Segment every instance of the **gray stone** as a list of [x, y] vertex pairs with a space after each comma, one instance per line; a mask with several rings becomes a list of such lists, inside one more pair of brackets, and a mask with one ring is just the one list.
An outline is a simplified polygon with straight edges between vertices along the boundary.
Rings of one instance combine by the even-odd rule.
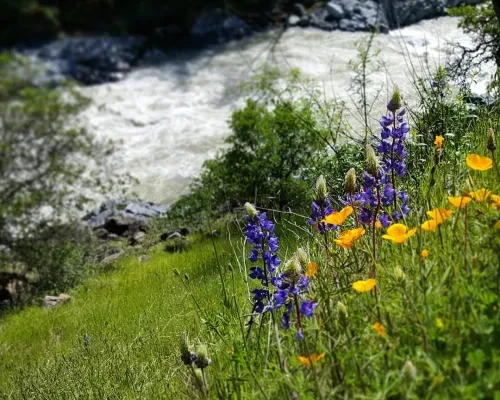
[[123, 250], [119, 250], [119, 251], [104, 258], [101, 262], [104, 264], [109, 264], [114, 262], [118, 260], [124, 253], [124, 251]]
[[150, 261], [150, 257], [149, 257], [146, 255], [141, 255], [138, 259], [139, 262], [142, 263], [146, 263], [146, 262]]
[[250, 34], [252, 31], [249, 25], [239, 17], [229, 14], [225, 11], [220, 9], [212, 9], [204, 13], [196, 20], [191, 29], [190, 34], [195, 44], [202, 45], [209, 44], [222, 43], [241, 38]]
[[137, 232], [130, 238], [129, 243], [134, 246], [143, 243], [145, 239], [145, 233], [141, 231], [140, 231], [138, 232]]
[[299, 26], [299, 24], [301, 20], [301, 18], [296, 15], [293, 15], [293, 14], [288, 17], [287, 24], [290, 28], [291, 27]]
[[72, 300], [71, 296], [67, 294], [63, 293], [62, 293], [58, 296], [54, 296], [46, 295], [43, 300], [43, 304], [44, 308], [49, 309], [53, 309]]
[[327, 4], [327, 10], [329, 15], [335, 20], [340, 20], [344, 17], [345, 13], [343, 8], [341, 4], [336, 4], [338, 3], [332, 1], [328, 3]]
[[308, 19], [309, 15], [306, 8], [302, 4], [298, 3], [297, 3], [293, 5], [295, 14], [302, 18], [307, 17]]
[[311, 14], [311, 22], [316, 21], [325, 21], [329, 14], [326, 8], [316, 8]]

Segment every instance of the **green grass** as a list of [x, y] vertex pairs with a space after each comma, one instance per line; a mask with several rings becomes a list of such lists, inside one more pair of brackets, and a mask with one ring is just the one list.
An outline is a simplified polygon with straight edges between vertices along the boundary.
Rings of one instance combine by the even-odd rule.
[[[396, 399], [500, 399], [500, 229], [494, 227], [500, 214], [488, 201], [473, 201], [464, 209], [453, 209], [446, 198], [483, 187], [500, 194], [500, 173], [497, 166], [485, 172], [472, 171], [465, 163], [467, 153], [491, 155], [486, 147], [488, 127], [500, 127], [500, 115], [496, 112], [474, 116], [452, 112], [440, 125], [445, 138], [443, 155], [437, 164], [432, 143], [414, 135], [410, 148], [409, 177], [397, 184], [409, 191], [413, 211], [405, 223], [418, 232], [403, 244], [393, 244], [381, 238], [382, 230], [375, 231], [377, 292], [356, 293], [351, 284], [373, 274], [372, 231], [367, 227], [365, 235], [348, 251], [334, 245], [335, 231], [325, 239], [312, 231], [303, 218], [286, 215], [277, 220], [282, 269], [300, 244], [311, 261], [318, 262], [318, 270], [304, 296], [319, 303], [313, 318], [303, 320], [305, 341], [296, 340], [296, 315], [292, 313], [293, 327], [286, 331], [279, 327], [282, 310], [254, 317], [248, 326], [252, 306], [249, 291], [260, 284], [247, 278], [250, 266], [240, 233], [218, 239], [215, 243], [199, 238], [187, 252], [167, 255], [159, 246], [150, 253], [151, 261], [141, 264], [134, 257], [121, 261], [118, 270], [91, 279], [73, 292], [74, 302], [53, 311], [34, 308], [11, 314], [0, 322], [0, 397], [16, 399], [129, 398], [204, 398], [190, 369], [181, 364], [179, 342], [181, 332], [189, 332], [192, 344], [205, 343], [213, 363], [206, 369], [210, 397], [228, 399], [317, 398]], [[434, 233], [419, 229], [428, 211], [438, 206], [455, 211]], [[326, 355], [312, 368], [307, 368], [297, 358], [315, 353]], [[378, 335], [373, 326], [376, 322], [383, 325], [387, 336]], [[340, 229], [352, 229], [355, 220], [351, 216]], [[85, 333], [91, 337], [90, 347], [83, 344]], [[330, 193], [334, 202], [344, 193]], [[423, 260], [421, 250], [428, 249], [429, 257]], [[426, 118], [441, 118], [441, 111]]]

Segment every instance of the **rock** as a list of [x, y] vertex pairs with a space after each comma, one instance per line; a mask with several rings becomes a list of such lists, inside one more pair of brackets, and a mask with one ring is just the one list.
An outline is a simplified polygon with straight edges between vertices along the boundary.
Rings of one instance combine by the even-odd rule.
[[314, 21], [325, 21], [329, 14], [326, 8], [316, 8], [311, 14], [311, 20]]
[[136, 245], [141, 244], [144, 242], [145, 238], [145, 233], [141, 231], [137, 231], [131, 238], [130, 237], [129, 244], [133, 246]]
[[108, 233], [107, 237], [106, 238], [107, 240], [112, 241], [117, 241], [121, 240], [121, 237], [119, 235], [112, 233]]
[[327, 9], [328, 13], [333, 19], [337, 21], [342, 19], [344, 17], [345, 13], [343, 8], [342, 5], [332, 1], [330, 1], [327, 5]]
[[120, 249], [119, 251], [108, 256], [104, 258], [101, 262], [104, 264], [109, 264], [114, 262], [120, 258], [124, 253], [124, 251]]
[[117, 216], [108, 220], [104, 226], [104, 228], [110, 233], [115, 234], [121, 236], [129, 237], [133, 237], [136, 232], [141, 231], [147, 231], [147, 226], [144, 220], [139, 219], [127, 216]]
[[[164, 215], [168, 210], [170, 206], [163, 204], [158, 204], [136, 200], [133, 201], [111, 200], [102, 204], [100, 208], [87, 214], [83, 219], [89, 226], [93, 228], [97, 236], [103, 239], [117, 239], [109, 234], [129, 237], [138, 230], [146, 230], [146, 226], [145, 221], [150, 218], [155, 218]], [[122, 226], [117, 225], [130, 225], [132, 229]], [[121, 219], [121, 221], [116, 221], [116, 218]], [[108, 236], [103, 232], [108, 232]]]
[[22, 300], [28, 295], [29, 291], [29, 283], [27, 278], [24, 274], [9, 272], [0, 272], [0, 306], [13, 306], [17, 302]]
[[294, 3], [293, 9], [295, 13], [295, 14], [301, 18], [309, 18], [309, 15], [307, 10], [304, 5], [300, 3], [296, 3], [295, 5]]
[[72, 300], [71, 296], [67, 294], [63, 293], [62, 293], [58, 296], [54, 296], [46, 295], [43, 300], [43, 304], [44, 308], [49, 309], [53, 309]]
[[292, 27], [299, 26], [299, 24], [301, 20], [301, 18], [296, 15], [293, 15], [293, 14], [288, 17], [287, 24], [288, 27]]
[[252, 31], [249, 25], [244, 21], [238, 17], [230, 14], [223, 10], [219, 9], [214, 9], [206, 12], [199, 17], [192, 26], [190, 33], [193, 43], [197, 45], [202, 45], [224, 43], [232, 40], [239, 39], [250, 34]]
[[306, 27], [310, 26], [310, 18], [308, 17], [302, 17], [299, 22], [298, 26], [302, 27]]
[[86, 85], [90, 85], [121, 80], [137, 61], [147, 43], [146, 37], [138, 36], [133, 37], [84, 37], [68, 38], [47, 43], [35, 49], [25, 49], [21, 51], [40, 64], [45, 70], [35, 80], [36, 85], [48, 85], [58, 84], [68, 78], [76, 80]]
[[160, 235], [160, 241], [164, 241], [176, 238], [180, 238], [188, 236], [190, 232], [188, 228], [178, 228], [180, 229], [176, 229], [168, 231]]
[[334, 22], [330, 22], [317, 20], [311, 19], [310, 24], [310, 26], [318, 28], [327, 31], [332, 31], [338, 28], [338, 23]]
[[141, 255], [138, 259], [139, 262], [141, 263], [145, 263], [151, 260], [150, 259], [147, 255], [146, 255]]

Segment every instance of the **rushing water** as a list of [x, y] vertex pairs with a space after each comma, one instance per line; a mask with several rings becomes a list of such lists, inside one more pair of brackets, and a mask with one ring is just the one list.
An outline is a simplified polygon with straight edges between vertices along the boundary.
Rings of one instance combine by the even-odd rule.
[[[200, 172], [203, 161], [213, 156], [229, 132], [227, 122], [232, 112], [242, 101], [233, 89], [264, 65], [278, 66], [283, 70], [299, 67], [303, 74], [318, 81], [328, 97], [333, 95], [348, 100], [347, 93], [353, 74], [348, 62], [356, 58], [356, 44], [365, 34], [361, 33], [333, 32], [297, 28], [286, 31], [271, 53], [273, 33], [258, 35], [246, 40], [210, 49], [197, 54], [187, 53], [172, 55], [169, 61], [156, 66], [137, 69], [120, 82], [91, 87], [84, 90], [97, 102], [87, 113], [90, 127], [97, 135], [119, 141], [119, 149], [115, 161], [117, 168], [130, 173], [141, 181], [135, 190], [141, 197], [149, 200], [170, 202], [186, 191], [191, 178]], [[412, 101], [411, 70], [421, 74], [426, 59], [431, 66], [443, 65], [447, 59], [448, 41], [465, 43], [470, 40], [457, 28], [457, 20], [449, 16], [423, 22], [376, 38], [375, 47], [381, 51], [378, 59], [384, 63], [384, 68], [373, 76], [372, 95], [384, 84], [386, 89], [398, 85], [408, 101]], [[382, 90], [374, 110], [375, 114], [383, 113], [387, 90]]]

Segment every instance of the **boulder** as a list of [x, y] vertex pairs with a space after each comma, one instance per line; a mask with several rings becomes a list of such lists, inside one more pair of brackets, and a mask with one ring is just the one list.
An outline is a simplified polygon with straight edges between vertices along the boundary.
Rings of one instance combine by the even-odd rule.
[[133, 246], [138, 245], [143, 243], [145, 239], [145, 233], [141, 231], [137, 231], [129, 240], [129, 244]]
[[183, 227], [185, 228], [180, 228], [172, 230], [170, 230], [160, 235], [160, 240], [163, 241], [169, 240], [171, 239], [187, 237], [190, 233], [190, 229]]
[[337, 21], [342, 20], [340, 19], [344, 18], [345, 12], [341, 4], [339, 4], [336, 2], [330, 1], [327, 5], [327, 11], [330, 17]]
[[287, 24], [288, 27], [292, 27], [299, 26], [301, 19], [299, 16], [293, 14], [288, 17]]
[[212, 9], [201, 15], [195, 22], [191, 28], [190, 35], [194, 44], [201, 46], [209, 44], [215, 44], [224, 43], [232, 40], [239, 39], [249, 35], [252, 31], [249, 25], [244, 21], [238, 17], [230, 14], [223, 10], [219, 9]]
[[46, 295], [43, 300], [43, 304], [44, 308], [49, 309], [53, 309], [72, 300], [71, 296], [67, 294], [63, 293], [62, 293], [58, 296], [54, 296]]
[[104, 264], [110, 264], [118, 260], [124, 253], [124, 252], [121, 248], [119, 251], [108, 256], [104, 258], [101, 262]]
[[304, 5], [300, 3], [296, 3], [293, 7], [294, 13], [301, 18], [309, 18], [309, 14], [307, 10]]
[[35, 84], [39, 85], [52, 84], [58, 84], [65, 79], [70, 78], [87, 85], [97, 84], [121, 80], [137, 61], [147, 44], [146, 38], [139, 36], [132, 37], [82, 37], [68, 38], [47, 43], [35, 49], [24, 49], [22, 52], [41, 65], [44, 70], [35, 80]]
[[137, 218], [126, 216], [117, 216], [109, 219], [103, 227], [111, 234], [115, 234], [119, 236], [132, 237], [139, 231], [143, 231], [143, 232], [147, 230], [147, 225], [145, 221]]

